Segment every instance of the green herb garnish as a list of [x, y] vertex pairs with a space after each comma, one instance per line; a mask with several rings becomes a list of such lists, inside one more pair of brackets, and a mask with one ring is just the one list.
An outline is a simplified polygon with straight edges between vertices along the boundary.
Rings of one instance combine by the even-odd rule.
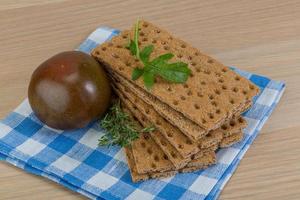
[[122, 147], [130, 145], [130, 143], [138, 138], [140, 133], [151, 132], [155, 130], [155, 126], [144, 127], [146, 128], [141, 129], [137, 126], [127, 113], [123, 112], [120, 106], [120, 100], [113, 105], [105, 116], [100, 123], [102, 128], [106, 129], [106, 133], [99, 139], [99, 145], [102, 146], [106, 146], [117, 145]]
[[133, 71], [131, 76], [132, 80], [136, 80], [142, 76], [146, 87], [149, 91], [153, 85], [156, 76], [159, 76], [168, 81], [176, 83], [182, 83], [186, 82], [191, 72], [186, 63], [182, 62], [168, 63], [168, 61], [174, 57], [174, 54], [168, 53], [161, 55], [154, 59], [150, 60], [150, 56], [154, 49], [154, 46], [152, 45], [145, 46], [140, 52], [138, 43], [139, 29], [139, 21], [136, 22], [134, 29], [134, 40], [130, 40], [129, 44], [127, 46], [131, 53], [133, 55], [143, 63], [144, 67], [136, 67]]

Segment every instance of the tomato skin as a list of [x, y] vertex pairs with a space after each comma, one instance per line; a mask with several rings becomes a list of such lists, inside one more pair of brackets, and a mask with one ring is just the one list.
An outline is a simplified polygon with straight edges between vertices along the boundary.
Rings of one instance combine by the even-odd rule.
[[32, 75], [28, 90], [28, 94], [29, 102], [34, 112], [39, 119], [50, 127], [57, 129], [67, 130], [85, 127], [88, 123], [104, 114], [110, 104], [111, 94], [111, 89], [108, 78], [105, 71], [96, 60], [87, 54], [77, 51], [68, 51], [57, 54], [44, 62], [36, 69]]

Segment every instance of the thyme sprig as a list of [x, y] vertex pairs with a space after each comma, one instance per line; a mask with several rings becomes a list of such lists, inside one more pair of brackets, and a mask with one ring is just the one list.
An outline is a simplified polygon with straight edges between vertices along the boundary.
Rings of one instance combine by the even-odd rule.
[[122, 110], [120, 105], [120, 101], [116, 101], [112, 106], [108, 112], [101, 121], [100, 123], [101, 127], [105, 129], [105, 133], [101, 137], [99, 140], [99, 145], [102, 146], [106, 146], [117, 145], [123, 147], [130, 145], [130, 143], [138, 138], [140, 133], [151, 132], [155, 130], [155, 126], [150, 126], [140, 129], [137, 124], [127, 113]]

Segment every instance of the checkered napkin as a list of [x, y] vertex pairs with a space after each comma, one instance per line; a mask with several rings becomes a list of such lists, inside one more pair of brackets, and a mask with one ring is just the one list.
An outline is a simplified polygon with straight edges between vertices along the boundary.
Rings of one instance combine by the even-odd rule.
[[[5, 118], [0, 122], [0, 158], [28, 172], [45, 177], [86, 196], [92, 199], [186, 199], [216, 199], [226, 183], [232, 175], [240, 161], [251, 144], [274, 109], [283, 93], [285, 87], [284, 83], [275, 81], [268, 78], [232, 68], [238, 73], [247, 78], [260, 87], [261, 93], [256, 97], [253, 107], [243, 115], [249, 124], [245, 131], [244, 140], [231, 147], [219, 150], [217, 154], [217, 164], [207, 169], [189, 173], [179, 174], [170, 178], [149, 180], [141, 183], [133, 183], [126, 162], [124, 151], [118, 147], [97, 147], [98, 140], [104, 132], [98, 123], [93, 123], [85, 128], [73, 131], [60, 131], [49, 128], [40, 122], [32, 112], [27, 99]], [[100, 28], [94, 31], [77, 49], [88, 53], [99, 44], [120, 32], [109, 28]]]

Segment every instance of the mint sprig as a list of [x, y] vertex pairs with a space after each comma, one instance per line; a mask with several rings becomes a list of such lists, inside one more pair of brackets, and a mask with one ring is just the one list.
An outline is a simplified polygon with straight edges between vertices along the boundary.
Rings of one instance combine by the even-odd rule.
[[168, 61], [174, 57], [174, 54], [168, 53], [161, 55], [151, 60], [150, 61], [150, 56], [154, 49], [153, 45], [146, 46], [140, 51], [138, 43], [139, 29], [139, 21], [136, 22], [134, 29], [134, 40], [130, 40], [129, 44], [127, 46], [131, 53], [133, 55], [143, 63], [144, 67], [136, 67], [133, 71], [131, 76], [132, 80], [138, 80], [142, 75], [145, 86], [149, 91], [154, 84], [155, 76], [159, 76], [168, 81], [175, 83], [182, 83], [186, 82], [191, 72], [192, 71], [188, 68], [188, 64], [181, 62], [168, 63]]

